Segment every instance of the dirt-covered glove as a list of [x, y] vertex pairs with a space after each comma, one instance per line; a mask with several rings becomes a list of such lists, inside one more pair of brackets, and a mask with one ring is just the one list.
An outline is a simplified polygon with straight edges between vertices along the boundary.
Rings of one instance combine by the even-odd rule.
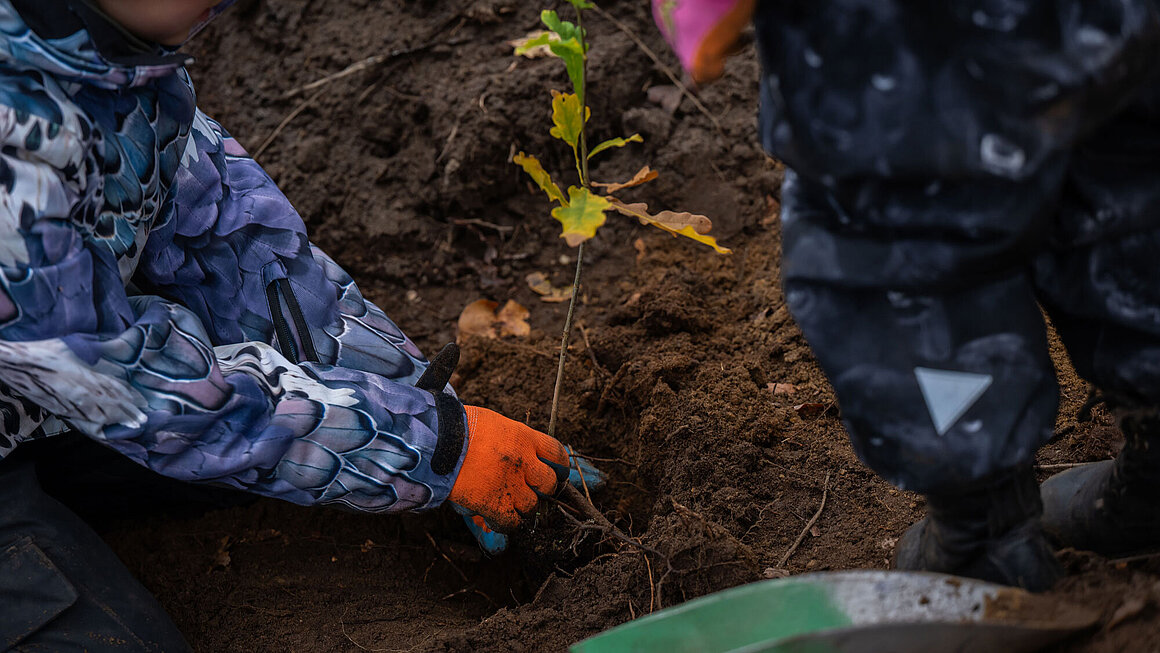
[[[599, 489], [606, 483], [606, 476], [589, 462], [547, 435], [486, 409], [466, 406], [468, 450], [448, 500], [484, 550], [494, 555], [507, 549], [507, 537], [496, 529], [509, 530], [519, 523], [520, 513], [533, 510], [540, 496], [555, 492], [563, 478], [577, 488]], [[415, 386], [435, 393], [443, 392], [458, 362], [459, 348], [453, 343], [446, 346], [433, 359]]]
[[723, 75], [725, 59], [732, 51], [736, 42], [753, 15], [756, 0], [652, 0], [654, 18], [666, 39], [678, 56], [684, 68], [696, 83], [708, 83]]
[[551, 496], [569, 475], [569, 459], [567, 450], [556, 440], [530, 427], [487, 409], [466, 405], [468, 446], [467, 452], [449, 497], [452, 502], [482, 516], [494, 528], [501, 531], [510, 531], [518, 527], [523, 517], [533, 512], [541, 496]]
[[[483, 550], [489, 554], [496, 555], [506, 550], [508, 545], [508, 539], [506, 535], [493, 529], [482, 516], [452, 502], [454, 508], [463, 518], [467, 527]], [[586, 488], [590, 491], [600, 490], [606, 484], [607, 476], [586, 459], [573, 452], [570, 447], [566, 447], [571, 460], [568, 476], [568, 483], [578, 489]]]

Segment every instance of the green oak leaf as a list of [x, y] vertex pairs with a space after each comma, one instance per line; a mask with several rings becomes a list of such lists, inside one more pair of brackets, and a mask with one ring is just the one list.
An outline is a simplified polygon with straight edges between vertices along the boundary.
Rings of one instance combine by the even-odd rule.
[[591, 193], [588, 189], [574, 186], [568, 188], [569, 205], [555, 208], [551, 211], [552, 216], [562, 224], [563, 230], [561, 236], [569, 245], [574, 247], [594, 236], [598, 228], [605, 223], [606, 217], [605, 212], [612, 208], [612, 204], [603, 197]]
[[588, 160], [597, 154], [607, 149], [615, 147], [623, 147], [629, 143], [634, 142], [638, 143], [643, 142], [643, 138], [637, 132], [626, 138], [619, 137], [607, 140], [594, 147], [588, 154]]

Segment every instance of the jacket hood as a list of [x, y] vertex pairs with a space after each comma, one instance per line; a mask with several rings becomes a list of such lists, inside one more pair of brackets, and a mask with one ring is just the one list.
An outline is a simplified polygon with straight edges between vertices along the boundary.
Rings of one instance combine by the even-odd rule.
[[[105, 15], [89, 0], [0, 0], [0, 62], [18, 68], [37, 69], [59, 78], [83, 82], [110, 89], [138, 86], [171, 74], [193, 60], [177, 50], [137, 38]], [[191, 37], [235, 0], [226, 0], [211, 9], [209, 18], [196, 26], [190, 32]]]

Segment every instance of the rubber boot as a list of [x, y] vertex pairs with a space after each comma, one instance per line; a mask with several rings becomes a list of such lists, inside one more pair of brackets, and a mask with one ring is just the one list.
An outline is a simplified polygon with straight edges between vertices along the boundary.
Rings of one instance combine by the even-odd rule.
[[895, 567], [899, 569], [937, 572], [963, 576], [1038, 591], [1048, 590], [1064, 574], [1045, 537], [1039, 522], [1042, 506], [1034, 475], [1028, 466], [975, 492], [927, 496], [928, 515], [905, 532], [896, 546]]
[[1156, 409], [1142, 410], [1117, 409], [1117, 417], [1126, 442], [1115, 460], [1092, 463], [1074, 468], [1049, 478], [1041, 487], [1044, 506], [1043, 525], [1049, 536], [1060, 546], [1088, 550], [1111, 557], [1135, 554], [1160, 548], [1160, 415]]

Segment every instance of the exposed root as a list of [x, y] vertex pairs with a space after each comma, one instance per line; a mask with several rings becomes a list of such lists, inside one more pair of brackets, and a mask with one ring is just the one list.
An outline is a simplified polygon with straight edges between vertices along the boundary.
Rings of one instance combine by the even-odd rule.
[[816, 512], [806, 524], [793, 543], [781, 558], [775, 567], [779, 569], [783, 568], [792, 555], [794, 554], [806, 535], [819, 519], [825, 507], [828, 495], [830, 473], [827, 472], [823, 485], [823, 492], [820, 506]]

